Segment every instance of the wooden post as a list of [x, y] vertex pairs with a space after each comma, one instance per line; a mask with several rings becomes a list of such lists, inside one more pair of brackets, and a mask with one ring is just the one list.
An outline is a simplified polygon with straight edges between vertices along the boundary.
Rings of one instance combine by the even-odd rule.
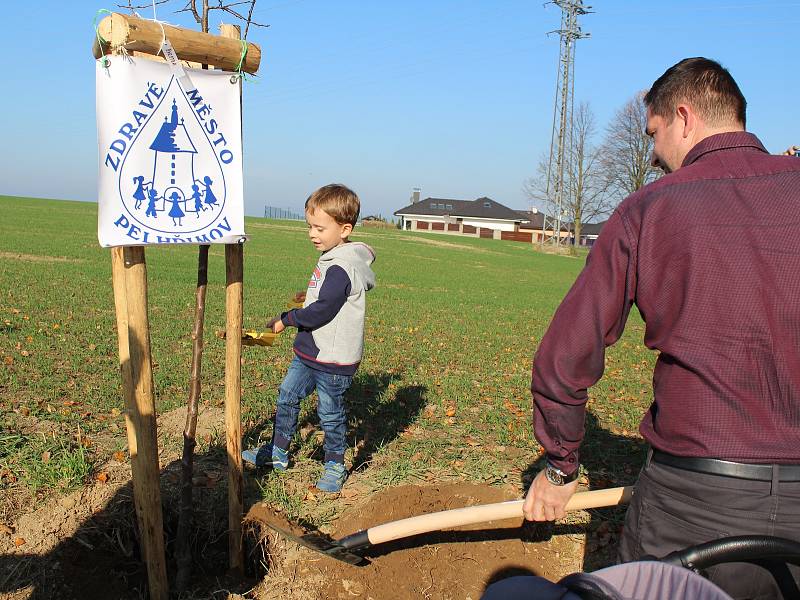
[[[136, 51], [156, 56], [160, 51], [162, 42], [165, 34], [177, 54], [183, 60], [204, 64], [212, 64], [217, 68], [230, 71], [236, 70], [241, 59], [242, 47], [238, 34], [234, 36], [223, 34], [219, 36], [163, 24], [163, 31], [161, 25], [154, 21], [117, 13], [113, 13], [101, 20], [98, 26], [98, 33], [108, 44], [93, 43], [93, 53], [96, 59], [104, 52], [117, 51], [123, 48], [129, 52]], [[242, 71], [253, 74], [258, 70], [261, 58], [261, 48], [256, 44], [248, 43], [247, 52], [240, 67]]]
[[[239, 244], [226, 244], [226, 358], [225, 381], [225, 415], [228, 462], [229, 532], [229, 564], [231, 571], [243, 575], [243, 550], [242, 529], [243, 507], [243, 469], [241, 451], [241, 343], [243, 319], [243, 246]], [[227, 38], [239, 39], [241, 30], [237, 26], [222, 24], [220, 28], [220, 35]], [[241, 79], [239, 85], [241, 104]]]
[[142, 247], [112, 248], [112, 271], [119, 338], [120, 360], [124, 397], [127, 409], [126, 420], [133, 477], [134, 499], [142, 544], [143, 554], [147, 569], [151, 600], [167, 600], [169, 593], [164, 551], [163, 522], [160, 492], [160, 470], [158, 457], [155, 404], [147, 302], [147, 277], [144, 251]]
[[242, 529], [243, 507], [243, 477], [241, 451], [241, 347], [243, 300], [243, 249], [241, 244], [227, 244], [225, 253], [226, 257], [226, 353], [225, 376], [225, 418], [228, 461], [229, 535], [229, 564], [232, 571], [242, 572], [243, 564]]
[[[138, 455], [137, 449], [136, 432], [134, 421], [135, 405], [133, 394], [133, 381], [131, 373], [129, 346], [127, 306], [125, 280], [124, 260], [122, 247], [115, 247], [111, 249], [112, 261], [112, 283], [113, 287], [118, 338], [119, 363], [123, 385], [122, 388], [125, 407], [125, 417], [129, 454], [131, 460]], [[140, 503], [135, 499], [137, 518], [140, 513]]]

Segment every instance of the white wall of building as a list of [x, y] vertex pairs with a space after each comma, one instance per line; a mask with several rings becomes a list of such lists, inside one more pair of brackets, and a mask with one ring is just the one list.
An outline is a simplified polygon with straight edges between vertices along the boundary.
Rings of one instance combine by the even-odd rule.
[[[484, 228], [493, 229], [499, 231], [514, 231], [514, 223], [505, 221], [464, 217], [463, 220], [463, 225], [469, 225], [478, 228]], [[431, 223], [437, 222], [440, 223], [449, 223], [454, 224], [458, 222], [455, 216], [446, 218], [442, 216], [428, 215], [414, 215], [410, 214], [402, 216], [402, 228], [405, 229], [405, 222], [410, 221], [425, 221]]]
[[463, 225], [469, 225], [480, 228], [487, 228], [502, 231], [514, 231], [514, 223], [488, 219], [479, 219], [467, 217], [463, 218]]

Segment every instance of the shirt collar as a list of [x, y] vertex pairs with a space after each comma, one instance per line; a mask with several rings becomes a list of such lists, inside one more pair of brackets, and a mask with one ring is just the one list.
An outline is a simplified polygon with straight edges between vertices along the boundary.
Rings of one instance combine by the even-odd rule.
[[736, 131], [712, 135], [702, 140], [693, 147], [687, 154], [681, 166], [684, 167], [689, 165], [696, 161], [703, 155], [720, 150], [740, 148], [754, 148], [767, 154], [767, 151], [757, 137], [750, 133], [742, 131]]

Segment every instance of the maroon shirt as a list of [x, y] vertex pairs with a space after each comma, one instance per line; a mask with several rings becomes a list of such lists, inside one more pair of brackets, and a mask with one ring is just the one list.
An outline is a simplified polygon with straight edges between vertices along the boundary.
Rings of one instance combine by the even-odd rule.
[[613, 213], [587, 258], [586, 265], [555, 314], [535, 356], [532, 381], [535, 432], [553, 464], [568, 473], [575, 470], [583, 434], [587, 388], [601, 379], [606, 347], [619, 340], [634, 302], [646, 322], [645, 345], [660, 352], [653, 376], [654, 401], [639, 427], [643, 437], [655, 448], [680, 456], [707, 457], [744, 462], [800, 463], [800, 158], [769, 155], [755, 136], [741, 131], [715, 135], [701, 141], [688, 153], [681, 168], [632, 194]]

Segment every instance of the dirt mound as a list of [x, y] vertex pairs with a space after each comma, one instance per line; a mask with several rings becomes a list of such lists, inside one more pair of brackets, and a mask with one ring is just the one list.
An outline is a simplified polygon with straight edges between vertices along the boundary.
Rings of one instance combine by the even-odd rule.
[[[264, 584], [262, 598], [359, 598], [380, 600], [389, 598], [478, 599], [489, 582], [515, 574], [536, 574], [555, 579], [580, 569], [580, 539], [564, 535], [540, 542], [533, 541], [543, 533], [534, 526], [521, 527], [520, 518], [474, 525], [447, 531], [425, 534], [372, 547], [361, 553], [371, 561], [365, 566], [352, 566], [304, 548], [285, 553], [278, 572], [271, 572]], [[427, 487], [405, 486], [384, 490], [346, 511], [336, 524], [336, 538], [391, 521], [438, 511], [516, 499], [514, 490], [467, 484], [450, 484]]]

